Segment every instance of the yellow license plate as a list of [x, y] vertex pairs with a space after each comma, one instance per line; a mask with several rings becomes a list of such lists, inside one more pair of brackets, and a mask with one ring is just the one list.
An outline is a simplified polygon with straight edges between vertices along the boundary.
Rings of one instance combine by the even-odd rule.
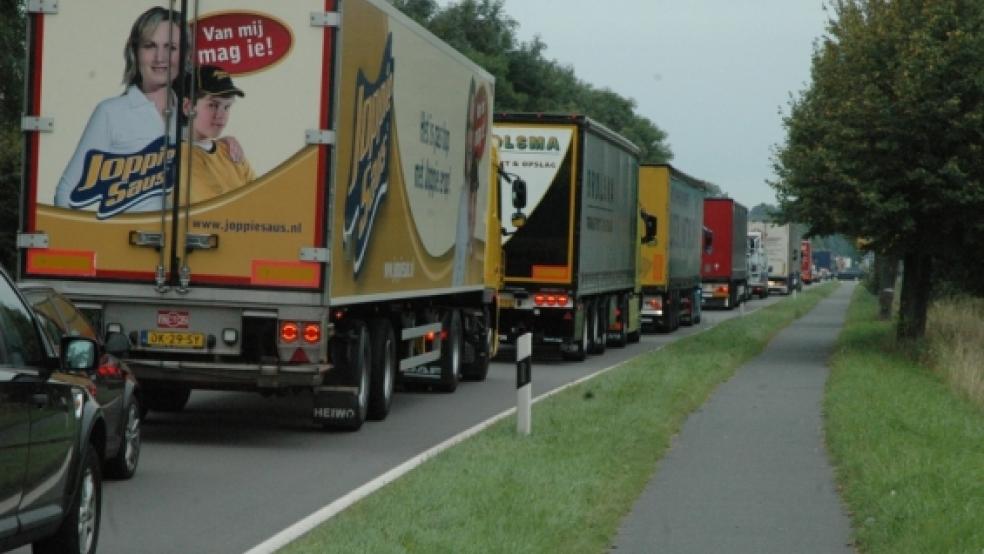
[[205, 335], [200, 333], [179, 332], [145, 331], [142, 342], [144, 346], [171, 348], [191, 348], [200, 349], [205, 347]]

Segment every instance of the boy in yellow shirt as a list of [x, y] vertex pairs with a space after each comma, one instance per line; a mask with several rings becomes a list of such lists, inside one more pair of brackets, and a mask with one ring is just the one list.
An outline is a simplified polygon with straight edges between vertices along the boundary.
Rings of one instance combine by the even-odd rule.
[[[231, 158], [227, 141], [218, 140], [229, 120], [231, 109], [237, 97], [244, 97], [244, 92], [235, 86], [228, 72], [215, 65], [202, 65], [194, 70], [194, 84], [190, 75], [186, 80], [186, 91], [195, 91], [194, 118], [191, 123], [191, 147], [183, 145], [183, 155], [190, 154], [191, 174], [190, 183], [186, 183], [186, 188], [190, 186], [190, 203], [195, 204], [236, 189], [255, 179], [255, 173], [245, 158], [237, 162]], [[184, 112], [191, 117], [191, 101], [187, 98], [184, 102]], [[188, 192], [182, 192], [182, 198], [188, 198]]]

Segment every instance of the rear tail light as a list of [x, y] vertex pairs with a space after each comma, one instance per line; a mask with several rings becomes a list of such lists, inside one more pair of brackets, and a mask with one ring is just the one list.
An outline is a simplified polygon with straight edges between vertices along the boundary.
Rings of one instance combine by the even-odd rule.
[[279, 338], [281, 342], [288, 343], [292, 343], [302, 341], [310, 345], [319, 343], [323, 336], [321, 324], [316, 322], [307, 322], [281, 321], [279, 327]]
[[101, 358], [100, 363], [97, 369], [97, 375], [106, 378], [118, 378], [122, 377], [122, 371], [117, 359], [109, 355], [104, 354]]
[[303, 338], [305, 342], [313, 344], [319, 342], [321, 337], [321, 326], [316, 323], [308, 323], [304, 325]]
[[662, 297], [654, 297], [647, 300], [647, 305], [651, 308], [657, 310], [662, 310]]
[[569, 300], [569, 296], [564, 294], [538, 294], [534, 296], [534, 301], [537, 306], [557, 306], [562, 307], [567, 306]]
[[299, 336], [299, 329], [297, 324], [293, 322], [282, 322], [280, 326], [280, 331], [279, 335], [281, 340], [288, 343], [295, 342]]

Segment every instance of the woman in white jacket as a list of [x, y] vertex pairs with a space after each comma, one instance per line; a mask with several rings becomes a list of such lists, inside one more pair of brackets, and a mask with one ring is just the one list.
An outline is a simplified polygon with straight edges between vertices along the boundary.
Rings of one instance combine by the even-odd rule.
[[[104, 100], [97, 105], [87, 124], [76, 149], [57, 186], [53, 204], [60, 207], [83, 208], [96, 204], [97, 218], [104, 219], [122, 212], [161, 210], [173, 186], [170, 171], [178, 139], [176, 129], [178, 102], [174, 89], [182, 53], [187, 52], [188, 42], [178, 12], [160, 7], [153, 7], [141, 14], [133, 24], [124, 49], [125, 66], [123, 82], [126, 88], [123, 94]], [[243, 156], [238, 142], [227, 136], [234, 160]]]

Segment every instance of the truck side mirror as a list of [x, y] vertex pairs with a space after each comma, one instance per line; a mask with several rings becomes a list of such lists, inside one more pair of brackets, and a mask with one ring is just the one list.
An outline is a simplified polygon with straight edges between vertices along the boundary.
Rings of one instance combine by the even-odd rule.
[[705, 227], [703, 229], [703, 249], [706, 254], [711, 254], [713, 250], [713, 232], [709, 228]]
[[640, 210], [640, 214], [644, 227], [644, 234], [641, 238], [641, 243], [653, 245], [657, 243], [657, 235], [658, 219], [656, 216], [649, 214], [642, 210]]
[[515, 210], [511, 217], [512, 226], [518, 229], [526, 225], [527, 217], [522, 211], [526, 206], [527, 202], [527, 183], [516, 175], [511, 184], [512, 196], [512, 203]]
[[527, 203], [527, 186], [524, 180], [517, 177], [512, 183], [512, 202], [513, 206], [518, 212], [525, 208]]

